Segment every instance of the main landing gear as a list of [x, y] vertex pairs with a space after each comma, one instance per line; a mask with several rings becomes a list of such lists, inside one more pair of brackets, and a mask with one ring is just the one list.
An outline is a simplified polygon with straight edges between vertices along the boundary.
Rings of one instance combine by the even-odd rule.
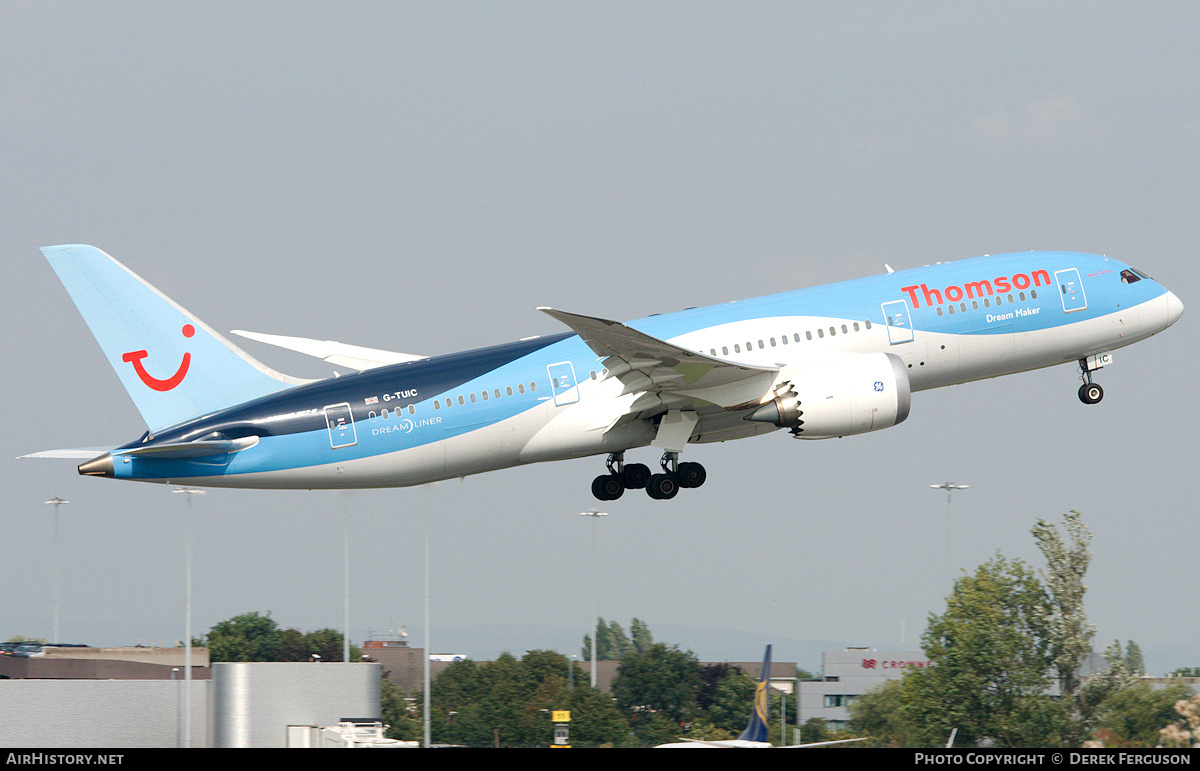
[[607, 501], [619, 499], [626, 489], [645, 489], [651, 498], [661, 500], [672, 499], [680, 488], [700, 487], [706, 479], [706, 471], [701, 464], [693, 462], [678, 463], [678, 453], [666, 452], [660, 462], [662, 473], [652, 474], [650, 468], [642, 464], [623, 464], [623, 453], [611, 453], [606, 462], [609, 473], [595, 478], [592, 484], [592, 493], [598, 500]]

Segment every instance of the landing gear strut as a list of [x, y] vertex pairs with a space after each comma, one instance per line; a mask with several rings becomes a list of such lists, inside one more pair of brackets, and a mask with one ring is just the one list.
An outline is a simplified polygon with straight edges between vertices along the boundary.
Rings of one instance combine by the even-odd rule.
[[611, 453], [606, 462], [609, 473], [596, 477], [592, 483], [592, 493], [598, 500], [609, 501], [619, 499], [626, 489], [645, 489], [652, 499], [663, 500], [674, 498], [680, 488], [700, 487], [706, 479], [706, 471], [701, 464], [693, 462], [678, 463], [678, 453], [666, 452], [660, 462], [662, 473], [652, 474], [650, 469], [642, 464], [623, 464], [623, 453]]
[[1078, 396], [1081, 402], [1085, 404], [1095, 404], [1101, 401], [1104, 395], [1103, 388], [1098, 384], [1092, 382], [1092, 370], [1087, 359], [1082, 359], [1080, 362], [1083, 384], [1078, 391]]

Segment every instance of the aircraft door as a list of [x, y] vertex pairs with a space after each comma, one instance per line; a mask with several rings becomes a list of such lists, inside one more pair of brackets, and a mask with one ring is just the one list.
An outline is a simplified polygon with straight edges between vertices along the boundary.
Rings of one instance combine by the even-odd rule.
[[330, 437], [331, 448], [335, 449], [355, 445], [357, 441], [351, 409], [348, 403], [324, 406], [324, 412]]
[[888, 329], [889, 341], [891, 345], [910, 342], [914, 339], [909, 309], [905, 300], [898, 300], [882, 304], [885, 321]]
[[547, 370], [551, 382], [554, 399], [556, 406], [562, 406], [579, 402], [579, 394], [572, 363], [567, 361], [559, 363], [548, 365]]
[[1056, 281], [1060, 289], [1063, 309], [1065, 313], [1087, 309], [1087, 304], [1078, 269], [1074, 268], [1060, 270], [1055, 272]]

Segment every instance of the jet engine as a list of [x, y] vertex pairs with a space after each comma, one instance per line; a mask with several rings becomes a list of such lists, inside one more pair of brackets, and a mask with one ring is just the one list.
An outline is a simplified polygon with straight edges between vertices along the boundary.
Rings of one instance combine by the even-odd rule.
[[796, 368], [785, 373], [787, 378], [777, 386], [773, 396], [746, 416], [745, 420], [770, 423], [790, 430], [796, 438], [813, 439], [829, 438], [865, 433], [898, 425], [908, 417], [911, 398], [910, 382], [905, 366], [898, 356], [888, 353], [873, 353], [852, 356], [824, 364]]

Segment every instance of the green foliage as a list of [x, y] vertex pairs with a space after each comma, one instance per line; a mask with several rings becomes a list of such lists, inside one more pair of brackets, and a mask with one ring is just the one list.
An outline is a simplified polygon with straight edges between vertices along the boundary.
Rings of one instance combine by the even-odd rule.
[[634, 650], [639, 653], [646, 653], [654, 643], [653, 637], [647, 624], [643, 621], [637, 618], [633, 618], [630, 625], [631, 643]]
[[200, 640], [198, 644], [209, 649], [210, 662], [275, 661], [284, 638], [275, 622], [269, 614], [263, 615], [252, 611], [215, 624], [206, 637]]
[[[848, 708], [853, 731], [870, 737], [870, 746], [883, 747], [913, 747], [924, 746], [918, 736], [921, 730], [910, 717], [909, 705], [914, 696], [910, 683], [900, 679], [890, 680], [860, 696]], [[812, 738], [806, 722], [802, 736], [805, 742], [822, 740]]]
[[1134, 640], [1127, 641], [1125, 656], [1126, 665], [1131, 673], [1137, 676], [1142, 676], [1146, 674], [1144, 658], [1140, 648]]
[[573, 689], [568, 686], [568, 659], [553, 651], [529, 651], [520, 661], [507, 652], [492, 662], [478, 663], [470, 661], [456, 662], [441, 672], [432, 683], [430, 718], [433, 742], [482, 747], [543, 747], [551, 745], [553, 732], [551, 712], [555, 710], [571, 710], [570, 743], [578, 747], [600, 746], [628, 733], [611, 700], [577, 679]]
[[649, 745], [674, 740], [689, 722], [700, 714], [696, 699], [702, 687], [701, 666], [693, 653], [680, 650], [676, 647], [659, 643], [652, 645], [645, 653], [631, 653], [624, 657], [612, 686], [612, 694], [619, 710], [629, 718], [634, 734]]
[[384, 676], [381, 679], [381, 721], [388, 726], [387, 734], [388, 738], [410, 741], [418, 741], [422, 738], [423, 730], [419, 716], [408, 701], [404, 697], [399, 687]]
[[[1095, 628], [1086, 622], [1083, 600], [1086, 589], [1083, 579], [1090, 562], [1089, 546], [1091, 534], [1076, 510], [1064, 515], [1065, 526], [1071, 541], [1068, 546], [1054, 525], [1039, 519], [1032, 532], [1047, 563], [1042, 571], [1046, 584], [1049, 600], [1046, 612], [1046, 633], [1054, 668], [1058, 678], [1062, 703], [1069, 716], [1072, 712], [1079, 713], [1083, 706], [1077, 702], [1077, 691], [1081, 684], [1081, 671], [1084, 660], [1091, 652]], [[1086, 734], [1085, 720], [1068, 720], [1077, 729], [1069, 742], [1076, 745]]]
[[1194, 694], [1190, 698], [1178, 700], [1173, 707], [1179, 718], [1167, 724], [1160, 732], [1159, 747], [1200, 749], [1200, 694]]
[[[1044, 584], [1020, 561], [1008, 561], [999, 555], [956, 583], [943, 616], [933, 616], [923, 638], [923, 648], [935, 666], [906, 672], [904, 676], [861, 697], [850, 708], [853, 726], [883, 746], [942, 746], [956, 728], [955, 746], [1081, 746], [1094, 735], [1117, 746], [1151, 746], [1178, 699], [1138, 682], [1145, 666], [1139, 646], [1128, 640], [1124, 651], [1116, 640], [1106, 650], [1107, 668], [1083, 679], [1081, 665], [1090, 651], [1095, 628], [1086, 622], [1083, 605], [1091, 535], [1076, 511], [1064, 516], [1069, 544], [1053, 526], [1039, 519], [1032, 532], [1047, 562], [1041, 573]], [[1058, 700], [1050, 697], [1053, 680], [1060, 685]]]
[[1183, 668], [1179, 668], [1170, 673], [1170, 676], [1177, 677], [1200, 677], [1200, 667], [1185, 667]]
[[1104, 701], [1098, 711], [1095, 736], [1107, 748], [1154, 748], [1160, 740], [1160, 729], [1179, 717], [1174, 704], [1191, 696], [1193, 691], [1185, 684], [1173, 684], [1157, 691], [1144, 682], [1137, 682], [1117, 691]]
[[[632, 640], [625, 632], [622, 626], [616, 621], [607, 622], [602, 618], [598, 618], [596, 631], [596, 661], [619, 661], [627, 654], [633, 652], [645, 653], [654, 643], [653, 637], [647, 624], [639, 619], [633, 617], [631, 625]], [[581, 659], [590, 661], [592, 656], [590, 635], [585, 635], [581, 652]]]
[[1048, 633], [1049, 598], [1033, 572], [1020, 561], [1010, 561], [998, 555], [955, 583], [945, 614], [931, 617], [922, 645], [934, 666], [906, 672], [904, 677], [858, 699], [851, 709], [855, 729], [872, 735], [881, 745], [941, 747], [956, 728], [955, 746], [981, 746], [1024, 747], [1053, 745], [1062, 731], [1061, 711], [1047, 694], [1047, 676], [1053, 661]]
[[[218, 623], [212, 627], [207, 636], [194, 641], [195, 645], [208, 648], [211, 662], [299, 662], [310, 661], [314, 654], [319, 655], [322, 661], [339, 662], [343, 660], [343, 637], [341, 633], [328, 628], [306, 633], [293, 629], [281, 630], [269, 614], [250, 612]], [[362, 658], [357, 648], [351, 647], [351, 660], [356, 661]]]
[[678, 725], [691, 718], [697, 713], [696, 699], [702, 684], [700, 664], [693, 653], [660, 643], [653, 645], [647, 652], [629, 654], [623, 658], [611, 690], [619, 708], [626, 712], [645, 711], [663, 714]]
[[[745, 728], [748, 716], [752, 712], [756, 685], [756, 679], [725, 663], [703, 667], [701, 671], [702, 686], [697, 699], [698, 710], [706, 714], [708, 722], [723, 735], [714, 738], [726, 739], [736, 738]], [[697, 736], [689, 731], [688, 736], [694, 738], [713, 738]]]
[[1043, 746], [1052, 742], [1057, 726], [1052, 718], [1057, 711], [1046, 694], [1046, 675], [1053, 661], [1047, 626], [1048, 597], [1032, 571], [1019, 561], [1010, 561], [998, 555], [956, 583], [944, 615], [932, 618], [923, 638], [923, 648], [935, 665], [905, 674], [915, 693], [909, 712], [919, 717], [924, 742], [931, 745], [943, 744], [953, 728], [958, 728], [956, 745], [975, 746], [985, 742], [1004, 747]]

